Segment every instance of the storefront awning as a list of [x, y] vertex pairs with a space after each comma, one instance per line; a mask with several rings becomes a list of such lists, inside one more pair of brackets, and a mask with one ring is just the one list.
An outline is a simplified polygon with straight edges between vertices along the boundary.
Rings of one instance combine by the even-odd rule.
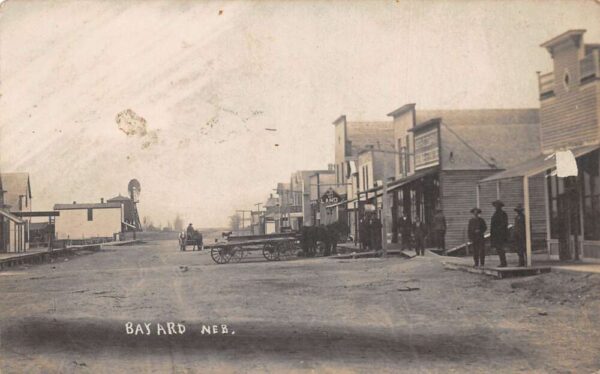
[[440, 169], [437, 167], [433, 167], [428, 169], [415, 172], [414, 174], [399, 180], [395, 181], [392, 183], [388, 184], [388, 188], [387, 191], [388, 193], [400, 188], [405, 185], [424, 177], [430, 175], [437, 173]]
[[[543, 154], [526, 161], [509, 169], [505, 170], [479, 181], [479, 184], [513, 178], [534, 176], [547, 170], [556, 167], [556, 158]], [[589, 146], [583, 146], [575, 148], [571, 150], [575, 158], [579, 157], [594, 151], [600, 148], [600, 145], [591, 145]]]
[[332, 208], [349, 203], [350, 203], [357, 200], [356, 198], [353, 199], [341, 201], [337, 203], [325, 206], [327, 207], [325, 208]]
[[22, 224], [25, 222], [13, 214], [1, 209], [0, 210], [0, 215], [1, 215], [18, 224]]

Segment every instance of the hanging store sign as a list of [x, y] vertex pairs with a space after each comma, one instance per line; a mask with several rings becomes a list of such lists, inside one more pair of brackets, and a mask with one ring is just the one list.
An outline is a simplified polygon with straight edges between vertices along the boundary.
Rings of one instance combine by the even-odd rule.
[[416, 135], [414, 140], [415, 144], [414, 154], [415, 152], [415, 170], [421, 169], [439, 164], [439, 144], [438, 127]]
[[328, 205], [336, 204], [342, 201], [340, 195], [336, 193], [333, 189], [329, 189], [325, 192], [326, 193], [322, 195], [321, 200], [322, 203]]

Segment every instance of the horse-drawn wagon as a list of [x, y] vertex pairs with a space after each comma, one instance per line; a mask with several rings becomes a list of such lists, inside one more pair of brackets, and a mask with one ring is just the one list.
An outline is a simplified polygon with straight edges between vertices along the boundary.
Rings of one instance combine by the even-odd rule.
[[187, 246], [192, 246], [192, 251], [196, 250], [202, 250], [203, 246], [203, 237], [201, 233], [195, 230], [192, 234], [189, 235], [185, 232], [180, 233], [179, 238], [179, 245], [181, 251], [186, 251]]
[[262, 235], [250, 236], [227, 236], [227, 242], [218, 242], [205, 245], [204, 248], [210, 250], [211, 258], [218, 264], [225, 264], [231, 262], [239, 262], [248, 257], [251, 252], [261, 252], [263, 257], [269, 261], [276, 261], [290, 258], [296, 256], [299, 249], [297, 245], [298, 239], [295, 233], [289, 233], [285, 234]]

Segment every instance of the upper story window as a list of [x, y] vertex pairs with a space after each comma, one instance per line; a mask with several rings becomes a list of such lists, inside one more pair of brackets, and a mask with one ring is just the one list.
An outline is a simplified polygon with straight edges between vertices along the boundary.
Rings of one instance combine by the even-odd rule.
[[563, 86], [566, 91], [569, 91], [569, 86], [571, 82], [571, 77], [568, 69], [565, 69], [563, 76]]
[[93, 221], [93, 209], [89, 208], [88, 210], [87, 208], [87, 220], [89, 221]]

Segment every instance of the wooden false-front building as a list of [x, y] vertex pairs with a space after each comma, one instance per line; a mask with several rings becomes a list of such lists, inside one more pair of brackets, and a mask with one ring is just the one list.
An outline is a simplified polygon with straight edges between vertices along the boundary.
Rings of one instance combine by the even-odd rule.
[[[585, 44], [583, 38], [585, 30], [570, 30], [540, 45], [548, 51], [553, 62], [553, 71], [539, 75], [540, 123], [541, 146], [539, 155], [497, 175], [484, 179], [482, 184], [516, 178], [533, 180], [543, 178], [546, 184], [544, 205], [530, 205], [531, 216], [544, 214], [547, 230], [547, 250], [550, 258], [600, 260], [600, 75], [600, 44]], [[564, 178], [557, 176], [556, 159], [557, 152], [569, 152], [576, 160], [577, 169], [575, 175]]]
[[[506, 210], [512, 220], [514, 206], [522, 202], [522, 180], [506, 180], [479, 186], [478, 181], [513, 166], [522, 160], [539, 154], [539, 111], [535, 109], [433, 110], [416, 110], [415, 104], [407, 104], [388, 115], [394, 118], [395, 148], [397, 152], [395, 181], [389, 184], [388, 192], [393, 194], [391, 232], [393, 241], [398, 241], [397, 219], [403, 215], [413, 221], [417, 216], [427, 224], [431, 224], [436, 209], [442, 209], [447, 221], [446, 250], [463, 245], [468, 241], [467, 224], [471, 215], [469, 211], [477, 205], [483, 210], [482, 217], [489, 223], [493, 210], [492, 201], [499, 199], [504, 201]], [[535, 240], [543, 242], [546, 236], [543, 211], [533, 216]], [[540, 177], [530, 185], [534, 203], [543, 207], [544, 180]]]

